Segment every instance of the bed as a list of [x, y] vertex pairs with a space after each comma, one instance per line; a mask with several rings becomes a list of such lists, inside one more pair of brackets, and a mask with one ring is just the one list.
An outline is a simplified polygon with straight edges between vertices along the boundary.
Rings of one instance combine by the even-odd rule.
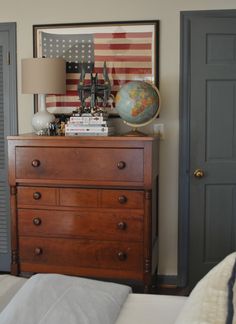
[[55, 274], [37, 274], [28, 279], [7, 275], [0, 275], [0, 324], [58, 324], [62, 323], [73, 324], [155, 324], [167, 324], [171, 323], [182, 324], [236, 324], [236, 317], [234, 313], [234, 305], [236, 305], [236, 290], [234, 286], [236, 274], [236, 253], [232, 253], [207, 274], [196, 286], [189, 297], [160, 295], [134, 294], [128, 286], [89, 279]]
[[[116, 321], [117, 324], [133, 324], [150, 323], [148, 324], [157, 323], [174, 323], [174, 321], [184, 304], [187, 298], [188, 297], [182, 297], [159, 295], [141, 294], [137, 294], [129, 293], [121, 309], [118, 317]], [[0, 275], [0, 312], [4, 309], [14, 296], [26, 282], [28, 279], [13, 276], [9, 275]], [[60, 276], [60, 280], [64, 280], [64, 276]], [[47, 275], [41, 275], [44, 276], [49, 276]], [[171, 312], [169, 311], [171, 307]]]

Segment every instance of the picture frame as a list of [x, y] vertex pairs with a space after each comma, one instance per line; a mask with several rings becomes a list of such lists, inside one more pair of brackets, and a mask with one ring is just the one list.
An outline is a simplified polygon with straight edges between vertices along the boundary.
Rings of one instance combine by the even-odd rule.
[[[65, 95], [55, 95], [51, 94], [47, 95], [46, 102], [47, 108], [51, 113], [56, 114], [70, 115], [74, 111], [80, 106], [80, 100], [77, 88], [82, 66], [85, 70], [88, 81], [91, 75], [98, 74], [98, 81], [103, 78], [102, 72], [105, 62], [111, 87], [111, 99], [106, 109], [110, 117], [119, 117], [115, 108], [114, 99], [117, 92], [124, 83], [135, 80], [148, 81], [159, 87], [159, 20], [146, 20], [144, 21], [99, 22], [85, 23], [59, 24], [33, 25], [33, 49], [34, 57], [62, 57], [66, 60], [67, 78], [67, 91]], [[38, 98], [35, 94], [35, 111], [38, 112]]]

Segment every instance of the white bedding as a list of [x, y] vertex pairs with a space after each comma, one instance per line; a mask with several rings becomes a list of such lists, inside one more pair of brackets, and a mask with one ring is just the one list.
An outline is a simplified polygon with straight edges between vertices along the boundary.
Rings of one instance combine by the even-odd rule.
[[171, 324], [175, 323], [176, 318], [183, 307], [188, 297], [176, 296], [159, 295], [137, 294], [130, 294], [127, 299], [121, 311], [118, 319], [116, 324]]
[[[175, 324], [236, 324], [236, 252], [229, 255], [210, 271], [195, 287], [189, 297], [137, 294], [129, 293], [128, 287], [119, 285], [99, 282], [94, 285], [93, 280], [88, 279], [84, 288], [82, 294], [78, 294], [81, 285], [85, 279], [73, 277], [63, 276], [59, 277], [56, 285], [51, 280], [50, 274], [40, 275], [46, 279], [46, 286], [43, 287], [44, 293], [43, 299], [40, 292], [41, 288], [34, 284], [34, 279], [32, 280], [33, 286], [27, 284], [31, 282], [31, 278], [25, 283], [24, 279], [11, 276], [0, 276], [0, 324], [71, 324], [99, 324]], [[53, 300], [58, 300], [59, 309], [51, 313], [55, 318], [51, 318], [49, 322], [42, 316], [37, 319], [38, 312], [42, 305], [46, 306], [46, 314], [50, 314], [50, 310], [54, 308]], [[81, 320], [81, 314], [77, 310], [82, 304], [86, 313], [92, 312], [98, 304], [98, 314], [105, 315], [106, 320], [102, 319], [98, 321], [99, 316], [95, 315], [94, 317], [86, 316], [86, 321]], [[64, 295], [65, 282], [74, 280], [76, 287], [78, 283], [78, 289], [72, 289], [62, 303], [58, 295], [58, 291]], [[100, 302], [99, 296], [103, 295], [105, 292], [106, 303]], [[29, 289], [30, 294], [24, 296], [24, 291]], [[19, 288], [19, 290], [13, 298], [12, 297]], [[52, 307], [48, 305], [48, 301], [51, 303]], [[23, 284], [22, 288], [19, 287]]]
[[0, 275], [0, 313], [10, 301], [16, 293], [23, 285], [26, 281], [27, 279], [19, 277], [8, 275]]
[[126, 299], [132, 288], [125, 285], [77, 277], [55, 274], [36, 274], [29, 279], [18, 291], [9, 303], [0, 314], [0, 324], [42, 324], [66, 324], [87, 324], [91, 323], [102, 324], [111, 324], [115, 322]]
[[[136, 294], [130, 293], [122, 308], [119, 316], [115, 324], [173, 324], [177, 315], [180, 311], [185, 303], [187, 297], [168, 296], [160, 295]], [[27, 279], [22, 278], [8, 275], [0, 275], [0, 312], [6, 306], [17, 291], [25, 282]]]

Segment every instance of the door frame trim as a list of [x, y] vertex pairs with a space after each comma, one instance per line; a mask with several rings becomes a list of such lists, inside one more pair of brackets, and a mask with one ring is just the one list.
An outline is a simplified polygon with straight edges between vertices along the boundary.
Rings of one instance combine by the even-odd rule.
[[179, 186], [178, 209], [178, 268], [177, 285], [180, 287], [184, 287], [188, 285], [188, 264], [189, 242], [189, 218], [190, 178], [190, 100], [191, 66], [190, 68], [191, 56], [190, 49], [191, 37], [190, 33], [191, 29], [191, 23], [192, 19], [201, 18], [236, 18], [236, 10], [217, 10], [195, 11], [184, 11], [180, 12], [180, 75], [179, 98], [179, 177]]

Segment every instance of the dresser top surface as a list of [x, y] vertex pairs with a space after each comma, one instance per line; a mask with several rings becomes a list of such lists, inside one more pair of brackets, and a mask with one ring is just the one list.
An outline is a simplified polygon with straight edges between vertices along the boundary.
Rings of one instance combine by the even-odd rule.
[[90, 136], [40, 136], [33, 133], [26, 133], [24, 134], [16, 135], [12, 135], [7, 137], [8, 140], [32, 140], [49, 141], [47, 140], [54, 141], [60, 140], [67, 141], [81, 142], [94, 141], [101, 142], [105, 141], [109, 141], [113, 142], [118, 141], [125, 141], [123, 142], [130, 141], [138, 142], [143, 141], [153, 141], [158, 140], [158, 138], [154, 136], [148, 136], [150, 135], [142, 136]]

